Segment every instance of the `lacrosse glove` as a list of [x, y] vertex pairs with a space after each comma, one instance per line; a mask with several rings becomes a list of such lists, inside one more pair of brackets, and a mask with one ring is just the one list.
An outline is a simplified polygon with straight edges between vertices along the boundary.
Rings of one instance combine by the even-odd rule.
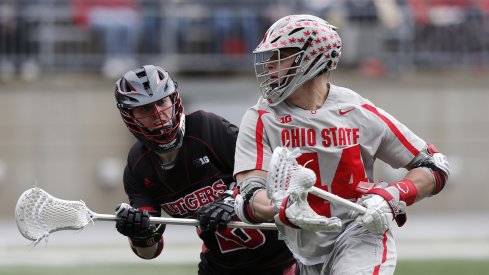
[[318, 232], [327, 232], [340, 231], [342, 228], [342, 222], [339, 218], [335, 217], [328, 218], [317, 214], [309, 205], [307, 201], [307, 192], [301, 192], [299, 193], [292, 193], [284, 199], [278, 213], [274, 218], [276, 223], [299, 229]]
[[204, 231], [222, 231], [226, 229], [227, 225], [236, 214], [234, 208], [234, 199], [232, 195], [232, 191], [228, 190], [217, 200], [210, 204], [206, 206], [202, 207], [196, 212], [196, 216], [199, 221], [201, 230]]
[[137, 208], [133, 208], [129, 205], [125, 203], [122, 203], [116, 207], [116, 214], [117, 218], [116, 223], [116, 228], [118, 232], [125, 236], [128, 236], [133, 246], [140, 247], [150, 247], [157, 243], [161, 240], [162, 235], [166, 228], [165, 224], [156, 225], [150, 223], [150, 213], [146, 210], [143, 211]]
[[374, 188], [367, 192], [364, 196], [359, 199], [357, 203], [364, 206], [367, 210], [365, 214], [360, 214], [356, 212], [351, 212], [351, 217], [356, 219], [356, 221], [365, 227], [369, 232], [382, 234], [391, 227], [393, 220], [395, 220], [400, 227], [406, 222], [406, 202], [400, 200], [399, 190], [392, 186], [385, 188]]

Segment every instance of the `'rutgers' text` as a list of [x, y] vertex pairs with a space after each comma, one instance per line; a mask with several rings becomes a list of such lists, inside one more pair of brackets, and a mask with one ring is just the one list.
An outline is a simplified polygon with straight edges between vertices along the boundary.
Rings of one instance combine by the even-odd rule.
[[212, 186], [207, 186], [188, 194], [184, 197], [172, 202], [161, 205], [162, 209], [167, 213], [171, 215], [186, 215], [190, 212], [196, 211], [199, 208], [211, 203], [216, 200], [224, 193], [227, 188], [224, 182], [220, 179], [212, 184]]
[[299, 128], [283, 129], [281, 135], [283, 146], [292, 147], [315, 146], [318, 141], [325, 147], [348, 146], [358, 144], [359, 136], [359, 128], [353, 128], [333, 127], [322, 129], [318, 134], [318, 130], [310, 128]]

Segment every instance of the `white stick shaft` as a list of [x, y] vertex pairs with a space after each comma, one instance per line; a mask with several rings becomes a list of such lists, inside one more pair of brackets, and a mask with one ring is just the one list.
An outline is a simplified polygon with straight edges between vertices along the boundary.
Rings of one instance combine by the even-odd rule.
[[311, 189], [310, 193], [322, 198], [342, 205], [348, 208], [361, 214], [365, 214], [366, 212], [366, 208], [360, 205], [333, 194], [326, 191], [313, 186]]
[[[158, 224], [163, 224], [184, 225], [199, 226], [199, 221], [195, 219], [174, 218], [164, 217], [150, 217], [150, 222]], [[274, 223], [249, 224], [241, 222], [232, 221], [228, 223], [228, 227], [235, 228], [261, 229], [277, 230], [277, 229]], [[117, 219], [116, 215], [101, 214], [93, 213], [93, 217], [95, 220], [110, 221], [114, 221]]]

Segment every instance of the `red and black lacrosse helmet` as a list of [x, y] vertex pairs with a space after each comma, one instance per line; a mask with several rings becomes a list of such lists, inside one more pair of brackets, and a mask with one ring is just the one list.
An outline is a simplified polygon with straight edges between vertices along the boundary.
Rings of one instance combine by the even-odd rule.
[[[123, 120], [129, 130], [138, 140], [158, 153], [164, 153], [179, 148], [182, 143], [185, 130], [185, 121], [184, 108], [177, 89], [177, 83], [171, 77], [169, 73], [159, 66], [149, 65], [148, 65], [126, 72], [121, 78], [116, 81], [115, 94], [117, 105]], [[172, 105], [163, 110], [156, 108], [152, 108], [153, 112], [144, 116], [135, 117], [133, 109], [139, 107], [152, 104], [155, 105], [162, 101], [165, 97], [170, 97]], [[140, 120], [150, 116], [158, 118], [154, 124], [149, 126], [143, 125]], [[170, 112], [172, 116], [164, 115], [162, 112]]]

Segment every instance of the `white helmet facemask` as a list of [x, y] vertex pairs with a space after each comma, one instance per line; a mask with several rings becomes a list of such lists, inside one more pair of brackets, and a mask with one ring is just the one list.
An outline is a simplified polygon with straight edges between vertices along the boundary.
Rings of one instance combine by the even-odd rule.
[[[300, 68], [300, 64], [303, 55], [303, 51], [298, 52], [291, 55], [285, 55], [279, 50], [278, 49], [255, 54], [255, 70], [258, 83], [262, 93], [263, 97], [275, 103], [282, 95], [282, 89], [289, 85], [293, 87], [292, 81], [297, 78], [293, 77], [297, 75]], [[292, 62], [291, 66], [285, 66], [285, 61]], [[295, 61], [290, 61], [292, 59]]]

